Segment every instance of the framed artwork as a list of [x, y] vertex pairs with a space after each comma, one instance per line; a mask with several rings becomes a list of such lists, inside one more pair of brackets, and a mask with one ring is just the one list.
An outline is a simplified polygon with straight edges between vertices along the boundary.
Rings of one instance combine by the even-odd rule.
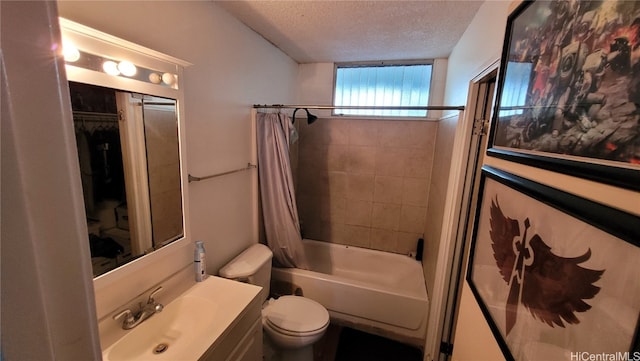
[[497, 96], [493, 115], [488, 154], [494, 156], [625, 188], [640, 190], [640, 1], [603, 0], [599, 1], [525, 1], [508, 17], [497, 87]]
[[637, 265], [640, 258], [640, 217], [629, 214], [490, 167], [486, 166], [482, 168], [480, 194], [466, 279], [507, 360], [579, 360], [590, 355], [627, 355], [629, 359], [640, 358], [638, 337], [640, 317], [640, 269]]

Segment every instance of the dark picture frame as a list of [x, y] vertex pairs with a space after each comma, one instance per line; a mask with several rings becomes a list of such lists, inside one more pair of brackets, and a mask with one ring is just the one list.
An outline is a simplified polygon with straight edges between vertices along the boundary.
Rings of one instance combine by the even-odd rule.
[[640, 315], [640, 269], [636, 266], [640, 255], [640, 217], [540, 184], [488, 166], [483, 166], [481, 174], [479, 198], [471, 244], [466, 280], [504, 355], [507, 360], [525, 360], [578, 359], [586, 355], [627, 353], [632, 357], [640, 357], [639, 335]]
[[487, 153], [492, 156], [629, 189], [640, 190], [640, 2], [606, 0], [602, 1], [525, 1], [508, 16], [498, 80], [496, 98]]

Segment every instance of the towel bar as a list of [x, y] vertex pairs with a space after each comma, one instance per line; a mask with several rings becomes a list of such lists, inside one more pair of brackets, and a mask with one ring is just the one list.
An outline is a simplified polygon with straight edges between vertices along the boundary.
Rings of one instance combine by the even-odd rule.
[[257, 168], [257, 165], [249, 163], [248, 163], [246, 167], [241, 168], [229, 171], [219, 173], [211, 175], [200, 177], [192, 176], [190, 173], [188, 176], [188, 183], [200, 181], [208, 179], [213, 178], [230, 174], [247, 170]]

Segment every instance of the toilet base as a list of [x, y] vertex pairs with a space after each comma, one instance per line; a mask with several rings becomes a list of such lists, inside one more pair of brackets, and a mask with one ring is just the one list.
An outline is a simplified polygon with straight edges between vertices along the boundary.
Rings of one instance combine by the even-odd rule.
[[267, 335], [264, 335], [263, 340], [263, 361], [313, 361], [313, 344], [302, 348], [294, 349], [283, 349], [276, 346]]
[[313, 361], [313, 344], [305, 347], [297, 349], [282, 350], [282, 356], [281, 361]]

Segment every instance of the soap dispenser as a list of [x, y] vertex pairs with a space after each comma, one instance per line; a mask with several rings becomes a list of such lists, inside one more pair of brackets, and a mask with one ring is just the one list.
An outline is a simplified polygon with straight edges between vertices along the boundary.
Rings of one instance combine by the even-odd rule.
[[196, 282], [202, 282], [206, 277], [206, 272], [205, 251], [203, 241], [195, 241], [194, 259], [195, 277]]

